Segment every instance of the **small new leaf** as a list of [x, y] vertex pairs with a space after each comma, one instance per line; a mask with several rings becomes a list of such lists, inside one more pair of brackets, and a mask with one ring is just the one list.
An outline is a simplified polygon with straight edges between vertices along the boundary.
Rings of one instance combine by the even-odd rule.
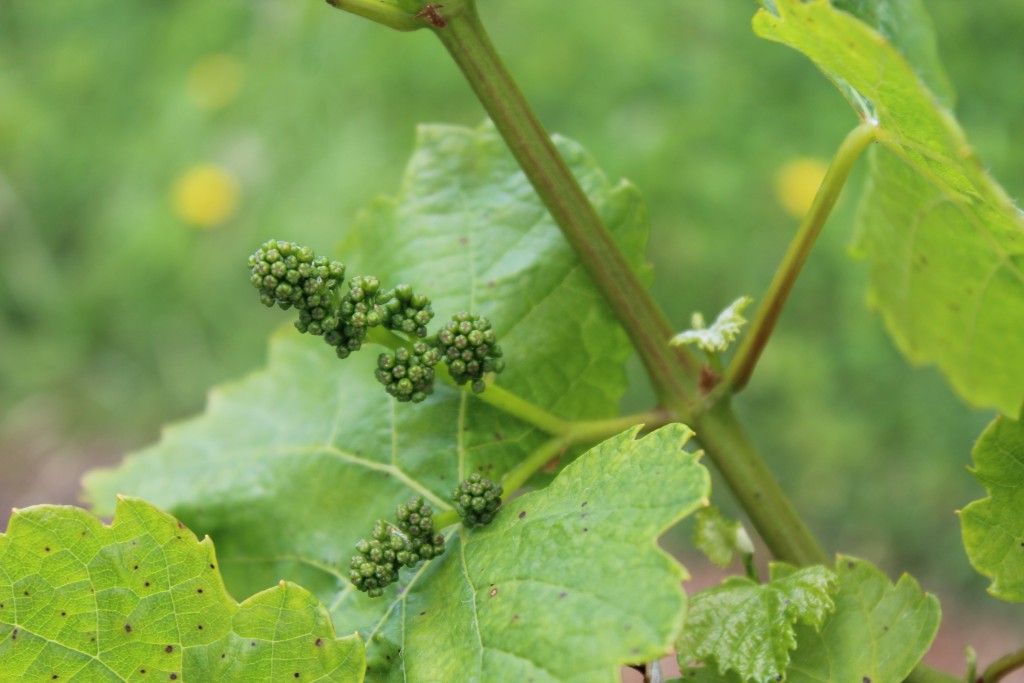
[[796, 624], [803, 624], [814, 629], [820, 628], [835, 605], [832, 596], [838, 585], [836, 575], [822, 565], [799, 569], [780, 563], [771, 565], [771, 582], [762, 585], [744, 577], [731, 577], [718, 587], [701, 592], [692, 597], [684, 633], [678, 643], [678, 658], [682, 665], [694, 661], [716, 666], [722, 676], [731, 670], [745, 680], [769, 680], [782, 676], [790, 663], [790, 653], [798, 644], [795, 631]]
[[755, 552], [751, 540], [740, 522], [726, 518], [717, 507], [712, 506], [698, 511], [695, 516], [695, 525], [692, 540], [696, 548], [705, 554], [712, 563], [724, 568], [732, 563], [734, 553], [749, 555]]
[[110, 527], [78, 507], [43, 505], [16, 511], [0, 544], [0, 681], [125, 680], [234, 682], [280, 680], [362, 682], [365, 668], [365, 649], [358, 634], [336, 639], [332, 620], [324, 607], [309, 591], [285, 581], [238, 604], [226, 592], [211, 539], [200, 540], [180, 522], [139, 499], [120, 498]]
[[[866, 683], [898, 683], [904, 680], [928, 650], [937, 631], [940, 619], [940, 609], [936, 598], [923, 592], [912, 577], [904, 574], [894, 586], [883, 573], [869, 563], [847, 556], [839, 556], [835, 562], [840, 588], [834, 596], [835, 609], [820, 628], [810, 625], [797, 625], [794, 631], [798, 648], [793, 652], [785, 677], [786, 683]], [[738, 679], [734, 671], [718, 674], [713, 666], [683, 669], [682, 680], [691, 683], [733, 682]], [[693, 628], [691, 616], [686, 630]]]
[[1009, 601], [1024, 602], [1024, 480], [1024, 424], [1005, 417], [999, 417], [986, 429], [973, 450], [974, 475], [990, 494], [988, 498], [970, 503], [961, 513], [963, 541], [971, 564], [980, 573], [992, 579], [989, 591], [995, 597]]
[[691, 321], [691, 329], [677, 334], [670, 342], [675, 345], [695, 344], [704, 351], [711, 352], [724, 352], [739, 335], [742, 327], [747, 321], [741, 314], [744, 309], [752, 303], [752, 298], [743, 296], [736, 300], [721, 312], [713, 324], [707, 328], [702, 314], [698, 312], [693, 314]]

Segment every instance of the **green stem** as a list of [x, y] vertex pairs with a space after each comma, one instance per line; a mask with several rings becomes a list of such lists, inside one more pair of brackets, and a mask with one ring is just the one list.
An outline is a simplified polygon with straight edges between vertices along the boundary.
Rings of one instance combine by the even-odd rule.
[[459, 523], [460, 519], [457, 511], [453, 508], [436, 514], [432, 517], [434, 529], [440, 530], [453, 524]]
[[[570, 421], [559, 417], [495, 384], [487, 384], [486, 391], [473, 394], [476, 398], [506, 413], [516, 417], [550, 434], [569, 437], [573, 444], [599, 441], [614, 435], [636, 424], [643, 424], [649, 427], [658, 427], [673, 421], [673, 416], [669, 411], [658, 409], [633, 415], [621, 416], [603, 420], [585, 421]], [[412, 343], [382, 326], [368, 329], [367, 341], [394, 350], [404, 347], [411, 350]], [[458, 385], [442, 363], [435, 367], [436, 376], [451, 386], [468, 393], [473, 392], [468, 385]]]
[[1017, 670], [1024, 669], [1024, 647], [1022, 649], [1004, 656], [989, 665], [985, 670], [980, 679], [984, 683], [995, 683], [1001, 680], [1011, 673]]
[[646, 412], [628, 415], [603, 420], [585, 421], [576, 421], [569, 423], [569, 430], [565, 435], [571, 439], [573, 444], [588, 443], [595, 443], [606, 439], [636, 425], [642, 425], [647, 429], [654, 429], [674, 421], [674, 415], [667, 410], [657, 409]]
[[427, 25], [414, 15], [385, 0], [327, 0], [328, 4], [338, 9], [355, 14], [400, 31], [412, 31], [423, 28]]
[[829, 564], [829, 558], [797, 513], [779, 483], [742, 429], [728, 402], [723, 401], [694, 417], [692, 426], [702, 445], [713, 458], [716, 466], [746, 511], [752, 523], [777, 559], [799, 565]]
[[433, 29], [458, 65], [526, 175], [631, 339], [654, 383], [655, 390], [662, 402], [674, 408], [690, 399], [699, 365], [687, 350], [670, 347], [668, 341], [674, 332], [667, 319], [625, 259], [614, 240], [497, 54], [479, 19], [474, 0], [449, 0], [444, 7], [445, 28]]
[[808, 211], [777, 270], [766, 295], [728, 370], [726, 383], [734, 394], [745, 387], [772, 333], [776, 323], [811, 250], [835, 204], [855, 163], [868, 144], [876, 140], [877, 128], [866, 121], [850, 132], [839, 147], [831, 165]]
[[506, 473], [501, 482], [503, 488], [507, 496], [521, 488], [532, 475], [561, 453], [570, 447], [573, 443], [570, 438], [563, 436], [549, 440], [537, 448], [514, 468]]

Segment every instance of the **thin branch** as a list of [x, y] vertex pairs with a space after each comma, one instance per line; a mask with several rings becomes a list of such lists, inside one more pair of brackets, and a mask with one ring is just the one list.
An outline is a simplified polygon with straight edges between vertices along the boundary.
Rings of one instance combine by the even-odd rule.
[[327, 0], [328, 4], [338, 9], [364, 17], [378, 23], [400, 31], [413, 31], [423, 28], [427, 25], [415, 15], [404, 11], [399, 7], [384, 0]]
[[866, 121], [849, 133], [841, 144], [810, 208], [789, 247], [773, 279], [766, 295], [728, 370], [725, 383], [734, 394], [745, 387], [774, 329], [776, 323], [814, 244], [833, 208], [855, 163], [867, 145], [876, 139], [877, 128]]
[[984, 683], [996, 683], [1015, 671], [1024, 669], [1024, 647], [1019, 650], [1006, 655], [995, 661], [986, 668], [980, 679]]

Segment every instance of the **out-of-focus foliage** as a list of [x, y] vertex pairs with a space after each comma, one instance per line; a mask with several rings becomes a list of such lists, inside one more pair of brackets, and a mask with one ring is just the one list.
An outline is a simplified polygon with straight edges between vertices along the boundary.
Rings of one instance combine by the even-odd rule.
[[[88, 430], [136, 443], [151, 439], [159, 422], [200, 409], [206, 387], [257, 365], [265, 355], [265, 336], [276, 321], [255, 304], [245, 274], [245, 256], [270, 233], [320, 245], [341, 241], [357, 207], [396, 185], [419, 121], [479, 124], [483, 114], [434, 39], [425, 33], [402, 36], [308, 0], [130, 3], [107, 0], [0, 3], [0, 393], [0, 432], [33, 420], [59, 432]], [[694, 310], [717, 311], [739, 296], [761, 294], [796, 224], [775, 195], [776, 172], [795, 158], [828, 158], [856, 119], [826, 81], [798, 54], [752, 36], [753, 3], [657, 2], [596, 10], [591, 3], [481, 0], [481, 10], [511, 69], [549, 127], [582, 141], [611, 175], [632, 178], [650, 204], [656, 292], [681, 330]], [[976, 488], [961, 466], [988, 416], [967, 413], [933, 370], [909, 370], [864, 304], [865, 269], [843, 253], [852, 236], [852, 192], [832, 220], [738, 409], [801, 509], [833, 547], [869, 556], [889, 567], [943, 555], [970, 576], [950, 513], [951, 501], [970, 499]], [[941, 55], [958, 94], [957, 112], [981, 158], [1015, 197], [1024, 192], [1024, 167], [1015, 151], [1024, 148], [1024, 90], [1010, 87], [1024, 67], [1018, 38], [1024, 28], [1024, 6], [1016, 0], [958, 3], [931, 1]], [[223, 193], [192, 199], [196, 214], [182, 209], [181, 190], [191, 171], [216, 168], [237, 195], [228, 211]], [[211, 207], [222, 207], [218, 220], [190, 220]], [[645, 393], [637, 389], [628, 408], [645, 406]]]

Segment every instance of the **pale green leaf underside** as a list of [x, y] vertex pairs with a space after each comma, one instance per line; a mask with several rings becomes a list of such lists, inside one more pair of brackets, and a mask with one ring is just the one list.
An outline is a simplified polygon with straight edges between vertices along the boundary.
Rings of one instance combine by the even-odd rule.
[[[538, 429], [494, 409], [469, 394], [442, 385], [422, 404], [396, 404], [372, 378], [378, 350], [371, 347], [341, 362], [321, 340], [286, 331], [272, 339], [268, 368], [212, 392], [205, 415], [166, 430], [160, 443], [127, 459], [118, 469], [93, 473], [85, 481], [87, 499], [101, 511], [108, 511], [116, 493], [136, 494], [171, 512], [194, 528], [216, 536], [227, 585], [242, 596], [287, 578], [310, 589], [329, 606], [337, 627], [370, 636], [401, 622], [403, 616], [395, 588], [376, 601], [351, 589], [346, 575], [354, 543], [369, 532], [375, 518], [387, 516], [411, 495], [422, 495], [439, 511], [459, 480], [475, 470], [496, 479], [549, 438]], [[629, 353], [629, 342], [492, 126], [474, 129], [440, 126], [421, 127], [417, 148], [396, 198], [376, 201], [346, 236], [343, 255], [351, 274], [378, 274], [386, 286], [406, 281], [432, 298], [439, 321], [467, 308], [490, 318], [499, 337], [508, 366], [497, 383], [562, 418], [581, 419], [615, 416], [625, 385], [624, 363]], [[571, 141], [556, 142], [634, 267], [641, 271], [647, 229], [645, 210], [634, 187], [610, 184], [589, 156]], [[368, 639], [370, 671], [402, 666], [392, 650]]]
[[939, 58], [932, 22], [922, 0], [833, 0], [833, 6], [855, 16], [884, 36], [913, 67], [932, 93], [939, 97], [945, 106], [952, 106], [955, 99], [953, 87]]
[[879, 143], [872, 152], [869, 183], [859, 211], [857, 251], [871, 261], [870, 301], [880, 310], [893, 337], [912, 362], [937, 364], [960, 394], [973, 405], [992, 406], [1012, 415], [1024, 394], [1024, 288], [1024, 218], [973, 155], [954, 117], [936, 101], [909, 63], [881, 34], [823, 0], [774, 0], [777, 15], [762, 9], [755, 17], [754, 28], [760, 36], [787, 44], [808, 56], [840, 88], [863, 119], [877, 126]]
[[366, 655], [358, 634], [337, 639], [328, 611], [305, 589], [283, 582], [238, 604], [225, 592], [211, 540], [201, 541], [177, 520], [140, 500], [125, 498], [118, 503], [113, 523], [108, 527], [82, 509], [64, 506], [38, 506], [14, 512], [7, 533], [0, 536], [0, 681], [234, 681], [331, 681], [362, 682]]
[[961, 513], [963, 540], [969, 559], [976, 570], [993, 580], [988, 591], [996, 597], [1009, 601], [1024, 602], [1024, 424], [1005, 417], [999, 417], [986, 430], [974, 448], [973, 455], [975, 476], [988, 492], [990, 497], [969, 504]]
[[[868, 563], [846, 556], [839, 556], [836, 564], [840, 590], [834, 595], [835, 609], [819, 632], [810, 626], [798, 626], [795, 630], [797, 646], [784, 679], [789, 683], [865, 683], [897, 683], [903, 681], [927, 651], [937, 631], [940, 619], [940, 610], [936, 597], [923, 593], [913, 577], [904, 574], [894, 586], [882, 572]], [[682, 681], [702, 683], [739, 680], [734, 672], [724, 676], [711, 667], [684, 669]]]
[[783, 564], [772, 564], [770, 583], [759, 584], [745, 577], [731, 577], [717, 587], [703, 591], [691, 597], [685, 629], [678, 643], [678, 659], [683, 664], [697, 662], [716, 667], [722, 675], [731, 670], [743, 680], [766, 681], [780, 676], [786, 671], [792, 650], [797, 647], [795, 628], [798, 623], [819, 628], [834, 607], [832, 596], [837, 587], [836, 575], [821, 565], [799, 569]]

